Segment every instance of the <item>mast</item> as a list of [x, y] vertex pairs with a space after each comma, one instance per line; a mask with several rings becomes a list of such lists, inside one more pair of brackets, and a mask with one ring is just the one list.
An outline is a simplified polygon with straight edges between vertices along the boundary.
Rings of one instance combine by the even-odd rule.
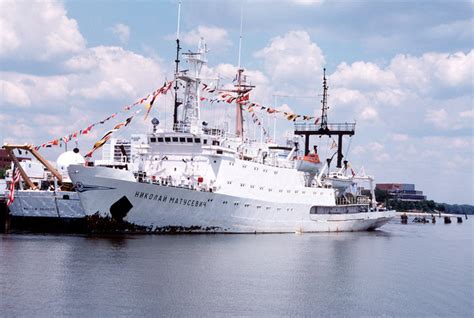
[[[326, 74], [324, 67], [323, 88], [322, 113], [320, 127], [316, 124], [301, 123], [295, 123], [295, 135], [305, 136], [305, 148], [304, 153], [306, 156], [309, 152], [310, 135], [324, 136], [322, 135], [333, 136], [338, 136], [338, 141], [337, 145], [338, 149], [337, 154], [337, 168], [342, 168], [342, 162], [343, 156], [342, 149], [343, 135], [351, 136], [355, 134], [355, 123], [327, 123], [327, 111], [329, 107], [327, 104], [328, 90]], [[330, 160], [328, 160], [328, 172], [329, 170]]]
[[321, 129], [325, 130], [328, 128], [327, 123], [327, 112], [328, 108], [329, 108], [327, 104], [328, 90], [326, 75], [326, 70], [324, 67], [323, 84], [323, 96], [322, 105], [321, 124]]
[[189, 70], [182, 71], [177, 78], [185, 82], [185, 88], [182, 118], [182, 122], [176, 127], [175, 131], [186, 132], [196, 134], [201, 133], [202, 127], [200, 121], [200, 91], [199, 86], [201, 82], [201, 78], [200, 75], [202, 68], [207, 62], [205, 55], [207, 52], [207, 47], [204, 42], [204, 38], [201, 38], [197, 52], [188, 52], [183, 54], [189, 66]]
[[177, 79], [179, 71], [179, 53], [181, 48], [180, 45], [179, 35], [180, 29], [180, 16], [181, 2], [179, 2], [178, 5], [177, 29], [176, 38], [176, 49], [175, 70], [175, 77], [174, 75], [175, 83], [174, 89], [175, 93], [174, 107], [173, 118], [173, 130], [175, 130], [178, 122], [178, 108], [181, 103], [178, 99], [178, 88], [179, 90]]
[[243, 118], [241, 100], [243, 96], [242, 89], [242, 76], [243, 70], [241, 66], [241, 55], [242, 41], [243, 19], [243, 8], [241, 5], [240, 33], [239, 38], [238, 64], [237, 77], [237, 93], [238, 93], [236, 101], [236, 137], [241, 137], [243, 140]]
[[238, 69], [241, 69], [241, 56], [242, 38], [243, 20], [243, 8], [241, 5], [241, 11], [240, 28], [239, 43], [238, 60]]

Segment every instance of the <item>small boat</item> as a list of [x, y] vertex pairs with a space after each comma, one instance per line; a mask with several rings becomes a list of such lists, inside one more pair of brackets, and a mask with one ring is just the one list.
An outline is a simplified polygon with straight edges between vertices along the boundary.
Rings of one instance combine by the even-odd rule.
[[320, 169], [322, 164], [317, 153], [311, 153], [309, 154], [301, 157], [297, 157], [295, 161], [295, 166], [298, 171], [306, 172], [311, 173], [317, 173]]

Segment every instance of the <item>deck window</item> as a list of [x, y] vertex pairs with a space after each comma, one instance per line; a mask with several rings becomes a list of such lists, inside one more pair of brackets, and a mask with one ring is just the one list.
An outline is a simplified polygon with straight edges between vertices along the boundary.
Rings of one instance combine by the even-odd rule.
[[196, 143], [200, 143], [200, 141], [201, 143], [200, 138], [195, 138], [194, 141]]
[[164, 140], [164, 138], [162, 137], [158, 137], [157, 140], [159, 142], [163, 142]]
[[165, 142], [171, 142], [171, 138], [169, 137], [165, 137], [164, 140], [165, 138]]
[[178, 137], [172, 137], [173, 142], [178, 142]]
[[156, 142], [156, 138], [155, 137], [151, 137], [150, 140], [151, 143], [155, 143]]
[[185, 142], [186, 140], [186, 138], [184, 137], [180, 137], [179, 140], [181, 142]]
[[188, 143], [192, 143], [193, 142], [193, 138], [188, 137], [187, 140]]

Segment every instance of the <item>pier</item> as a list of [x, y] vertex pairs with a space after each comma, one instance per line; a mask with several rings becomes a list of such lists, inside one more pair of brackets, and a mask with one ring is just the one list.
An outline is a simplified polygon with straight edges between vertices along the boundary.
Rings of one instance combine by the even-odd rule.
[[413, 212], [396, 212], [396, 216], [400, 218], [402, 224], [407, 224], [409, 219], [412, 218], [412, 222], [419, 223], [436, 223], [436, 217], [443, 219], [445, 224], [449, 224], [452, 223], [452, 217], [458, 223], [463, 223], [463, 216], [467, 221], [468, 217], [467, 215], [453, 214], [437, 212], [417, 212], [411, 211]]

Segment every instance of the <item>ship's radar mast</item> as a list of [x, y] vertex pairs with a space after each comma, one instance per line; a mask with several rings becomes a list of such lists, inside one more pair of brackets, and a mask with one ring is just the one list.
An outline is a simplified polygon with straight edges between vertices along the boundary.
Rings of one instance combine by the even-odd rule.
[[200, 115], [200, 91], [199, 87], [201, 82], [200, 76], [203, 65], [207, 63], [206, 57], [205, 56], [207, 52], [207, 48], [203, 38], [200, 38], [197, 52], [182, 53], [190, 69], [181, 71], [178, 77], [185, 82], [185, 88], [183, 104], [184, 105], [183, 110], [182, 122], [176, 125], [176, 131], [187, 132], [197, 134], [201, 132]]

